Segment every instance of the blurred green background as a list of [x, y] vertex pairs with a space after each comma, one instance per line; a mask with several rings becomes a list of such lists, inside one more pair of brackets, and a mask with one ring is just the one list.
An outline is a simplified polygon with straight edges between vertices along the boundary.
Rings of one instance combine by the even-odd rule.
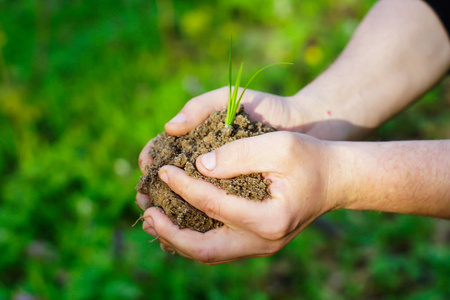
[[[335, 211], [321, 218], [275, 256], [216, 266], [207, 266], [176, 256], [165, 254], [139, 226], [130, 228], [141, 212], [134, 204], [134, 187], [140, 175], [137, 164], [138, 154], [147, 141], [163, 129], [163, 125], [192, 97], [227, 84], [228, 36], [234, 35], [234, 63], [246, 62], [246, 74], [274, 61], [293, 61], [294, 66], [286, 68], [273, 68], [255, 81], [251, 88], [283, 95], [292, 95], [327, 67], [344, 47], [359, 22], [375, 1], [341, 0], [320, 0], [310, 1], [276, 0], [245, 1], [239, 0], [191, 1], [176, 0], [68, 1], [0, 0], [0, 299], [363, 299], [389, 298], [450, 299], [450, 231], [449, 222], [420, 217], [364, 212]], [[386, 124], [372, 138], [377, 140], [450, 138], [450, 81], [444, 80], [419, 102]]]

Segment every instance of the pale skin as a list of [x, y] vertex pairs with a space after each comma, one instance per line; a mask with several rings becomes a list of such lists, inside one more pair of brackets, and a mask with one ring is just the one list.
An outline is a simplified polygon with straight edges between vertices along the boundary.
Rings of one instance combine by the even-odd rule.
[[[372, 9], [362, 22], [344, 51], [330, 68], [294, 96], [285, 97], [248, 90], [243, 99], [245, 110], [253, 120], [259, 120], [276, 127], [281, 131], [256, 137], [235, 141], [197, 159], [196, 166], [201, 173], [209, 177], [228, 178], [241, 174], [259, 172], [272, 181], [270, 188], [272, 197], [261, 202], [255, 202], [228, 195], [209, 183], [189, 177], [179, 168], [165, 165], [158, 174], [173, 190], [187, 201], [210, 216], [223, 222], [225, 226], [203, 233], [185, 229], [179, 230], [159, 208], [153, 207], [145, 210], [143, 229], [159, 240], [163, 249], [208, 264], [224, 263], [246, 258], [272, 255], [281, 249], [315, 219], [326, 212], [337, 209], [370, 210], [450, 218], [450, 141], [352, 142], [344, 141], [361, 139], [411, 103], [437, 82], [450, 67], [450, 42], [443, 25], [430, 7], [420, 0], [381, 0]], [[184, 134], [201, 124], [213, 111], [224, 109], [227, 103], [228, 89], [222, 88], [191, 99], [174, 119], [164, 126], [167, 133], [176, 136]], [[139, 158], [139, 164], [142, 170], [152, 162], [148, 154], [151, 141], [144, 148]], [[144, 209], [149, 200], [147, 195], [137, 193], [136, 203]]]

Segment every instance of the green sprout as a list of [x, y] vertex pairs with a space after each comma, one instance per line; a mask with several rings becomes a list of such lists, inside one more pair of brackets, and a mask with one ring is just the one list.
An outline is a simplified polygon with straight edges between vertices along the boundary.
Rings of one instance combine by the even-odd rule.
[[232, 84], [231, 86], [232, 78], [232, 39], [230, 39], [229, 64], [229, 96], [227, 112], [225, 123], [226, 128], [227, 127], [233, 124], [234, 119], [241, 100], [243, 96], [249, 85], [258, 74], [267, 68], [275, 65], [286, 64], [293, 64], [286, 62], [279, 62], [270, 64], [265, 66], [257, 71], [251, 78], [246, 85], [244, 89], [238, 99], [237, 97], [242, 73], [243, 63], [241, 63], [237, 76], [236, 83], [232, 92]]

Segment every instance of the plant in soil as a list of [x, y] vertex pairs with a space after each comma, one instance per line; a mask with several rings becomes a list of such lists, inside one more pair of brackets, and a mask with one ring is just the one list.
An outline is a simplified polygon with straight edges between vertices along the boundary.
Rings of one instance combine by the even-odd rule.
[[184, 136], [176, 137], [170, 136], [165, 132], [161, 133], [153, 140], [152, 147], [149, 153], [153, 160], [153, 164], [146, 167], [146, 174], [141, 177], [136, 187], [137, 192], [149, 195], [150, 199], [149, 207], [156, 206], [162, 208], [168, 217], [181, 229], [186, 227], [200, 232], [205, 232], [223, 225], [220, 221], [214, 220], [188, 203], [170, 189], [158, 176], [159, 169], [165, 165], [173, 165], [183, 169], [189, 175], [209, 182], [231, 194], [255, 201], [262, 201], [270, 196], [269, 186], [270, 182], [262, 177], [259, 173], [244, 175], [229, 179], [220, 179], [205, 177], [195, 167], [196, 159], [201, 155], [212, 151], [232, 141], [275, 131], [277, 129], [259, 122], [251, 121], [240, 104], [243, 95], [251, 81], [263, 70], [274, 65], [287, 63], [276, 63], [263, 67], [253, 75], [238, 98], [237, 97], [243, 65], [241, 63], [234, 90], [231, 85], [232, 72], [231, 63], [231, 42], [230, 44], [229, 67], [229, 95], [228, 110], [213, 112], [204, 123]]

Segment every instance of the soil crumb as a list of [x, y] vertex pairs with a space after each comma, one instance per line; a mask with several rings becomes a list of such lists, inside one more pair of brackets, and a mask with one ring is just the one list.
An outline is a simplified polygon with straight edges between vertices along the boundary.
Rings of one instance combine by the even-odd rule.
[[206, 177], [197, 171], [195, 164], [196, 159], [202, 154], [213, 151], [225, 144], [235, 140], [259, 135], [277, 130], [260, 122], [251, 121], [241, 105], [232, 126], [225, 127], [226, 110], [214, 112], [204, 123], [186, 135], [178, 137], [173, 137], [164, 132], [159, 134], [153, 141], [152, 148], [149, 153], [153, 160], [153, 164], [147, 167], [147, 174], [141, 177], [136, 187], [137, 191], [149, 195], [151, 199], [150, 207], [154, 206], [161, 207], [170, 219], [181, 229], [186, 227], [200, 232], [204, 232], [224, 225], [219, 221], [212, 219], [185, 201], [178, 195], [171, 191], [169, 187], [158, 178], [158, 170], [165, 165], [173, 165], [183, 169], [188, 175], [205, 180], [224, 190], [229, 194], [236, 195], [251, 200], [262, 201], [270, 196], [269, 189], [270, 181], [263, 179], [260, 174], [241, 175], [231, 179], [219, 179]]

